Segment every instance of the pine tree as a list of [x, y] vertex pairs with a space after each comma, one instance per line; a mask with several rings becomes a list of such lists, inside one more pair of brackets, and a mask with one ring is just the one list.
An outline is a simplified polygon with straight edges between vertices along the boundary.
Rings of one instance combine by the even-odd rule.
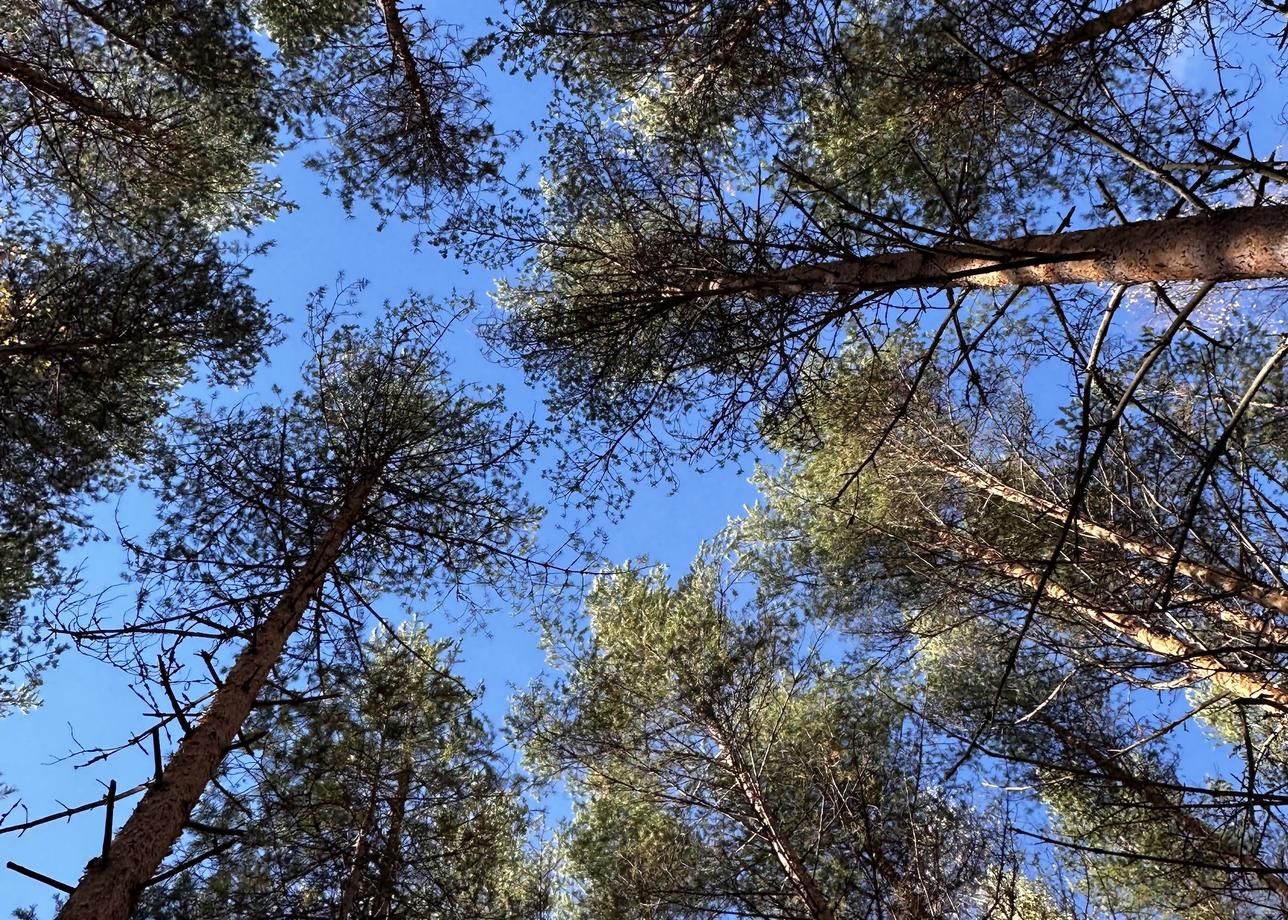
[[[943, 328], [935, 347], [953, 359], [1009, 345], [996, 325], [978, 342], [959, 332], [972, 306], [1022, 323], [1052, 312], [1047, 290], [1063, 301], [1101, 283], [1150, 284], [1193, 280], [1238, 286], [1238, 278], [1284, 276], [1284, 207], [1270, 190], [1285, 177], [1273, 164], [1218, 146], [1234, 127], [1220, 108], [1186, 88], [1158, 63], [1185, 28], [1186, 3], [1126, 3], [1092, 14], [1084, 4], [614, 4], [519, 4], [529, 15], [514, 54], [557, 75], [563, 88], [547, 121], [550, 150], [536, 213], [512, 235], [529, 255], [528, 271], [501, 292], [505, 314], [493, 334], [529, 371], [552, 383], [556, 405], [586, 422], [587, 465], [612, 462], [632, 434], [651, 462], [664, 462], [675, 450], [724, 456], [756, 438], [750, 422], [792, 400], [817, 362], [833, 358], [853, 325], [878, 342], [891, 325], [912, 319]], [[1255, 44], [1271, 23], [1251, 9], [1228, 20], [1213, 12], [1212, 41], [1226, 28]], [[1085, 204], [1072, 190], [1097, 189]]]
[[587, 602], [586, 628], [570, 627], [548, 639], [556, 677], [524, 695], [513, 719], [528, 758], [540, 775], [563, 776], [575, 792], [575, 815], [563, 841], [573, 915], [592, 917], [696, 917], [714, 914], [821, 918], [866, 917], [1010, 916], [979, 907], [1007, 900], [1005, 879], [1016, 858], [989, 815], [973, 812], [956, 787], [941, 785], [933, 745], [897, 704], [895, 680], [879, 669], [854, 673], [822, 661], [788, 599], [758, 601], [739, 611], [713, 557], [702, 558], [676, 587], [667, 585], [665, 571], [623, 572], [598, 581]]
[[379, 920], [440, 917], [536, 917], [542, 908], [544, 882], [538, 862], [527, 853], [528, 814], [496, 753], [496, 738], [474, 711], [479, 699], [453, 674], [450, 644], [431, 641], [423, 627], [409, 626], [371, 638], [350, 661], [332, 661], [320, 676], [315, 699], [252, 719], [246, 733], [266, 737], [226, 767], [221, 788], [240, 791], [232, 801], [216, 790], [196, 810], [199, 827], [176, 860], [211, 851], [234, 835], [237, 844], [168, 886], [148, 889], [139, 917], [248, 918], [307, 917]]
[[[514, 469], [522, 463], [527, 431], [501, 420], [496, 396], [472, 395], [450, 381], [435, 345], [442, 333], [425, 301], [412, 300], [365, 333], [324, 311], [315, 316], [313, 360], [303, 373], [309, 388], [277, 406], [194, 409], [157, 460], [164, 525], [139, 563], [164, 599], [154, 607], [140, 600], [141, 620], [117, 630], [79, 629], [79, 641], [103, 640], [117, 659], [131, 636], [146, 644], [151, 638], [217, 637], [215, 653], [229, 641], [243, 640], [235, 660], [209, 696], [209, 703], [116, 837], [108, 859], [92, 861], [60, 917], [125, 918], [175, 842], [271, 677], [289, 681], [297, 654], [325, 656], [331, 640], [344, 643], [349, 609], [365, 609], [373, 593], [392, 592], [423, 598], [436, 586], [459, 585], [472, 573], [499, 566], [499, 553], [512, 552], [533, 512], [514, 494]], [[159, 679], [169, 686], [163, 660]]]
[[389, 4], [338, 3], [328, 6], [233, 2], [48, 3], [8, 0], [0, 8], [8, 32], [0, 56], [0, 216], [0, 378], [11, 395], [0, 415], [0, 490], [6, 508], [0, 526], [0, 624], [37, 586], [57, 578], [48, 565], [61, 547], [58, 536], [75, 521], [77, 505], [111, 480], [108, 472], [130, 462], [194, 361], [234, 373], [248, 370], [268, 337], [268, 310], [255, 301], [246, 282], [248, 254], [218, 233], [251, 228], [275, 215], [284, 202], [269, 169], [294, 130], [350, 207], [356, 194], [379, 204], [388, 198], [429, 226], [435, 201], [466, 194], [475, 178], [497, 168], [493, 133], [481, 115], [485, 97], [470, 75], [470, 58], [450, 29]]
[[[1272, 552], [1279, 542], [1277, 512], [1264, 505], [1245, 520], [1231, 498], [1246, 489], [1268, 499], [1282, 488], [1282, 464], [1254, 439], [1213, 473], [1197, 494], [1194, 488], [1246, 382], [1235, 375], [1178, 400], [1187, 349], [1175, 349], [1161, 386], [1170, 400], [1158, 403], [1141, 393], [1142, 408], [1100, 428], [1109, 445], [1090, 460], [1068, 463], [1078, 428], [1046, 430], [1019, 389], [985, 412], [962, 407], [940, 367], [917, 360], [925, 346], [902, 341], [874, 359], [859, 351], [820, 388], [780, 442], [789, 455], [781, 475], [762, 479], [768, 502], [746, 526], [746, 537], [762, 543], [757, 571], [771, 583], [815, 585], [817, 610], [843, 620], [857, 636], [913, 663], [929, 694], [917, 704], [930, 725], [965, 744], [960, 760], [996, 766], [999, 785], [1038, 792], [1048, 824], [1034, 833], [1086, 871], [1080, 885], [1100, 909], [1167, 916], [1278, 916], [1287, 897], [1279, 829], [1281, 751], [1271, 732], [1285, 704], [1279, 580], [1255, 574], [1229, 546], [1234, 533]], [[1195, 722], [1208, 728], [1208, 777], [1188, 775], [1172, 733]], [[1103, 395], [1113, 400], [1115, 380], [1133, 376], [1139, 357], [1131, 350], [1101, 367]], [[1179, 543], [1171, 523], [1185, 519], [1189, 539]]]

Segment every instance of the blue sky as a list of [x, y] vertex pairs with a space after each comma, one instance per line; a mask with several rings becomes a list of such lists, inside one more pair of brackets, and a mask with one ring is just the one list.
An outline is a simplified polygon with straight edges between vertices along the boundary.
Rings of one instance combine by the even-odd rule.
[[[295, 389], [305, 295], [319, 285], [333, 285], [338, 272], [370, 282], [359, 303], [369, 316], [386, 300], [398, 301], [409, 289], [442, 297], [472, 293], [485, 300], [496, 273], [466, 267], [431, 250], [412, 251], [412, 228], [391, 223], [382, 231], [370, 211], [347, 218], [336, 199], [323, 196], [316, 176], [299, 167], [296, 155], [279, 164], [287, 195], [300, 206], [262, 229], [256, 239], [276, 241], [268, 255], [254, 262], [254, 284], [275, 310], [297, 320], [284, 328], [287, 337], [253, 384], [263, 391], [274, 382], [288, 391]], [[42, 687], [43, 707], [0, 720], [0, 781], [14, 787], [32, 818], [100, 798], [110, 778], [126, 789], [147, 778], [151, 770], [151, 753], [128, 751], [92, 767], [75, 769], [84, 758], [55, 762], [78, 747], [112, 746], [150, 724], [124, 673], [72, 651]], [[642, 485], [627, 516], [611, 527], [607, 557], [619, 562], [645, 555], [682, 573], [700, 545], [756, 497], [744, 474], [731, 468], [702, 475], [682, 475], [674, 492]], [[482, 709], [496, 724], [504, 717], [512, 687], [525, 684], [541, 671], [543, 660], [535, 634], [517, 619], [496, 615], [486, 625], [487, 633], [466, 633], [459, 670], [467, 680], [486, 686]], [[0, 864], [10, 859], [73, 885], [102, 842], [102, 810], [17, 835], [0, 835]], [[476, 340], [464, 333], [452, 339], [454, 368], [460, 379], [505, 384], [512, 410], [541, 418], [540, 395], [525, 386], [518, 371], [488, 362]], [[497, 127], [525, 131], [544, 108], [546, 87], [500, 73], [487, 73]], [[82, 565], [87, 588], [131, 604], [132, 590], [121, 586], [122, 556], [110, 541], [72, 551], [68, 560]], [[99, 509], [95, 521], [112, 535], [118, 522], [136, 537], [151, 530], [152, 507], [148, 497], [135, 491]], [[42, 916], [50, 914], [50, 888], [9, 871], [0, 869], [0, 917], [21, 906], [38, 905]], [[493, 3], [466, 4], [444, 15], [465, 21], [464, 36], [477, 34]], [[427, 611], [425, 617], [439, 635], [455, 635], [456, 627]], [[127, 806], [117, 809], [117, 827], [129, 816]], [[540, 497], [541, 483], [533, 478], [532, 491]], [[529, 144], [518, 156], [530, 156], [535, 148]], [[7, 823], [20, 822], [19, 811]]]
[[[322, 196], [315, 177], [297, 167], [294, 156], [281, 165], [287, 193], [300, 207], [264, 228], [257, 238], [277, 241], [269, 255], [255, 262], [254, 283], [279, 312], [300, 318], [308, 291], [333, 282], [338, 272], [370, 282], [360, 302], [370, 312], [386, 300], [398, 300], [409, 288], [445, 297], [455, 291], [486, 296], [495, 275], [482, 269], [470, 271], [431, 250], [413, 253], [410, 228], [392, 224], [378, 232], [376, 219], [366, 211], [347, 218], [336, 200]], [[75, 748], [116, 744], [148, 723], [123, 673], [71, 652], [49, 679], [43, 693], [45, 705], [32, 713], [0, 719], [0, 780], [17, 788], [32, 817], [97, 798], [111, 777], [127, 788], [146, 778], [152, 768], [149, 753], [129, 752], [84, 770], [55, 759]], [[620, 562], [645, 554], [681, 574], [699, 546], [756, 497], [737, 468], [681, 476], [675, 493], [642, 485], [627, 516], [611, 527], [607, 556]], [[468, 680], [486, 685], [483, 711], [498, 723], [505, 712], [511, 686], [526, 684], [543, 666], [535, 635], [512, 619], [498, 615], [487, 624], [488, 634], [465, 635], [460, 670]], [[73, 884], [101, 842], [102, 812], [94, 812], [17, 836], [0, 835], [0, 861], [13, 860]], [[505, 383], [513, 410], [540, 416], [539, 395], [526, 388], [516, 371], [487, 362], [476, 341], [462, 334], [453, 339], [457, 375], [468, 380]], [[492, 72], [486, 75], [494, 100], [492, 117], [499, 128], [524, 130], [543, 108], [547, 90], [517, 77]], [[71, 553], [94, 590], [108, 590], [120, 584], [121, 556], [111, 543], [98, 543]], [[0, 917], [19, 906], [37, 904], [48, 914], [50, 889], [8, 871], [0, 872]], [[149, 531], [150, 503], [133, 493], [99, 510], [99, 524], [112, 533], [117, 519], [137, 537]], [[294, 386], [300, 322], [286, 327], [287, 339], [257, 379], [258, 388], [275, 383], [290, 391]], [[460, 4], [446, 15], [466, 20], [465, 35], [477, 34], [493, 3]], [[1257, 152], [1263, 156], [1284, 140], [1284, 124], [1269, 119], [1256, 124]], [[1283, 88], [1269, 94], [1269, 110], [1282, 110]], [[441, 636], [456, 628], [428, 613]], [[1177, 69], [1206, 66], [1197, 59], [1177, 61]], [[117, 825], [129, 814], [124, 807], [117, 813]], [[536, 149], [528, 145], [519, 156], [532, 156]], [[115, 593], [128, 600], [128, 588]]]

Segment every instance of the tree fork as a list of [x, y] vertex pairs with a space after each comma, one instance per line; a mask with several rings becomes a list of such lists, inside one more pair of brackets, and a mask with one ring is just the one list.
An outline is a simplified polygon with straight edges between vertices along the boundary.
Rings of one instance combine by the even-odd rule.
[[326, 576], [339, 557], [345, 538], [358, 520], [381, 470], [370, 469], [347, 495], [335, 519], [289, 583], [267, 618], [241, 653], [191, 733], [184, 738], [156, 784], [145, 795], [113, 841], [109, 858], [91, 860], [79, 883], [57, 916], [58, 920], [128, 920], [140, 894], [181, 835], [186, 822], [249, 713], [256, 698]]

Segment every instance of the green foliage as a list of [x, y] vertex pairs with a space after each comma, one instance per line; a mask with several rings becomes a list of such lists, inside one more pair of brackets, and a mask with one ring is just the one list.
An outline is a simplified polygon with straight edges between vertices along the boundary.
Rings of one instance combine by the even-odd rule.
[[[1202, 362], [1184, 366], [1178, 348], [1158, 386], [1168, 395], [1164, 414], [1146, 390], [1142, 420], [1129, 415], [1089, 476], [1078, 519], [1126, 536], [1076, 535], [1056, 549], [1068, 500], [1058, 459], [1071, 453], [1058, 439], [1079, 437], [1076, 429], [1035, 430], [1021, 393], [1003, 410], [971, 416], [934, 364], [924, 365], [916, 348], [903, 344], [872, 358], [861, 351], [838, 362], [800, 407], [800, 414], [773, 429], [786, 458], [780, 472], [758, 477], [767, 500], [738, 530], [754, 549], [752, 565], [766, 585], [800, 596], [802, 608], [844, 624], [855, 637], [858, 655], [876, 649], [910, 663], [903, 688], [932, 733], [966, 745], [961, 761], [1004, 790], [1022, 831], [1053, 847], [1054, 863], [1095, 912], [1126, 917], [1266, 917], [1279, 915], [1286, 891], [1271, 888], [1284, 846], [1275, 816], [1282, 756], [1274, 736], [1279, 710], [1232, 698], [1201, 679], [1204, 674], [1133, 639], [1131, 623], [1184, 640], [1198, 655], [1277, 680], [1276, 651], [1255, 652], [1258, 629], [1276, 628], [1270, 607], [1213, 599], [1201, 578], [1176, 584], [1172, 607], [1161, 607], [1159, 563], [1113, 539], [1164, 542], [1151, 516], [1176, 501], [1190, 463], [1176, 430], [1210, 439], [1241, 379], [1204, 384], [1223, 396], [1181, 401]], [[1206, 506], [1194, 522], [1196, 541], [1222, 567], [1220, 518]], [[1175, 732], [1193, 716], [1217, 729], [1225, 742], [1203, 751], [1201, 741]], [[1050, 583], [1078, 591], [1080, 602], [1049, 594], [1034, 603], [1028, 574], [1045, 571]], [[1136, 484], [1165, 462], [1173, 479], [1150, 479], [1148, 512], [1134, 505]], [[1188, 703], [1167, 695], [1161, 674], [1193, 687]], [[1106, 361], [1102, 386], [1135, 367], [1130, 351], [1121, 366]], [[1255, 518], [1244, 533], [1258, 532], [1273, 522]], [[1244, 793], [1264, 814], [1240, 807]], [[1113, 616], [1127, 617], [1128, 628], [1112, 629]], [[1054, 502], [1060, 514], [1042, 514], [1043, 502]]]
[[787, 598], [738, 607], [715, 552], [708, 550], [678, 586], [669, 586], [664, 572], [621, 572], [598, 581], [587, 602], [587, 631], [556, 630], [548, 637], [555, 677], [520, 696], [512, 719], [537, 775], [562, 778], [573, 789], [578, 807], [562, 841], [572, 915], [592, 917], [696, 917], [730, 911], [773, 916], [810, 916], [800, 894], [801, 877], [816, 886], [836, 916], [942, 915], [952, 907], [968, 917], [990, 866], [1010, 863], [1005, 841], [987, 839], [993, 816], [970, 811], [955, 788], [933, 784], [935, 756], [897, 701], [897, 680], [880, 670], [849, 670], [823, 664]]
[[438, 345], [445, 331], [433, 303], [417, 296], [390, 308], [368, 330], [347, 323], [320, 290], [313, 299], [309, 335], [312, 357], [300, 371], [306, 390], [257, 403], [252, 398], [232, 405], [196, 403], [170, 420], [164, 441], [150, 453], [150, 484], [165, 510], [150, 546], [132, 546], [141, 590], [138, 625], [169, 616], [204, 634], [210, 627], [200, 611], [219, 609], [221, 637], [229, 638], [256, 623], [353, 494], [365, 484], [371, 489], [327, 582], [326, 602], [340, 609], [365, 609], [370, 597], [386, 593], [419, 601], [451, 588], [464, 601], [477, 581], [494, 588], [513, 571], [507, 559], [522, 551], [537, 512], [519, 493], [518, 482], [536, 438], [531, 426], [505, 415], [500, 393], [454, 382]]
[[[150, 893], [138, 916], [161, 920], [168, 917], [221, 918], [333, 917], [346, 910], [349, 918], [536, 918], [542, 913], [545, 898], [543, 868], [527, 844], [530, 817], [513, 782], [505, 778], [491, 730], [474, 712], [478, 699], [452, 671], [451, 645], [431, 640], [423, 627], [408, 625], [393, 633], [377, 632], [351, 660], [331, 662], [308, 700], [262, 718], [246, 732], [262, 739], [225, 777], [239, 795], [234, 802], [213, 791], [197, 816], [204, 822], [240, 830], [237, 846], [188, 875]], [[197, 833], [184, 852], [199, 852], [227, 838]]]
[[276, 155], [276, 109], [269, 66], [255, 46], [242, 6], [235, 2], [60, 4], [7, 0], [0, 11], [10, 38], [0, 62], [4, 144], [0, 146], [0, 200], [5, 208], [68, 208], [71, 220], [151, 234], [158, 223], [173, 219], [214, 231], [252, 224], [272, 215], [277, 206], [277, 188], [262, 170]]
[[[834, 357], [852, 321], [878, 342], [886, 330], [941, 304], [928, 290], [914, 294], [882, 283], [857, 291], [834, 278], [827, 265], [895, 251], [926, 251], [1018, 236], [1058, 224], [1051, 189], [1085, 187], [1093, 173], [1110, 186], [1135, 180], [1121, 159], [1094, 138], [1126, 134], [1164, 150], [1194, 143], [1167, 113], [1221, 116], [1170, 83], [1162, 99], [1142, 90], [1131, 74], [1136, 55], [1159, 44], [1174, 25], [1172, 9], [1136, 19], [1063, 53], [1039, 53], [1066, 30], [1076, 32], [1088, 15], [1084, 3], [997, 5], [785, 2], [520, 2], [513, 3], [517, 23], [503, 32], [515, 66], [552, 73], [559, 86], [542, 131], [549, 148], [533, 220], [509, 231], [518, 249], [501, 249], [498, 262], [528, 256], [525, 274], [503, 290], [496, 340], [552, 389], [556, 410], [584, 421], [581, 436], [595, 462], [610, 466], [634, 446], [642, 455], [640, 470], [663, 467], [677, 452], [729, 456], [746, 446], [756, 419], [791, 403], [820, 359]], [[1139, 205], [1161, 204], [1161, 187], [1134, 189]], [[792, 273], [818, 270], [807, 282]]]
[[23, 605], [34, 592], [67, 593], [66, 576], [57, 567], [58, 554], [83, 533], [81, 508], [123, 483], [130, 463], [141, 459], [176, 389], [194, 378], [194, 364], [202, 363], [212, 381], [235, 381], [250, 371], [271, 335], [265, 310], [246, 282], [246, 271], [213, 245], [178, 237], [165, 247], [121, 247], [107, 243], [70, 249], [28, 228], [13, 226], [3, 244], [5, 255], [0, 265], [0, 389], [7, 395], [0, 410], [0, 632], [8, 634], [4, 660], [33, 677], [44, 657], [21, 630]]

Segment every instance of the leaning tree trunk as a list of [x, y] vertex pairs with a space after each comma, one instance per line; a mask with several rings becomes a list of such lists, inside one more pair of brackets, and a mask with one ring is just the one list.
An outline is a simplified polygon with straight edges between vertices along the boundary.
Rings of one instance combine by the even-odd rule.
[[960, 104], [977, 92], [987, 89], [998, 77], [1013, 78], [1039, 69], [1058, 61], [1075, 48], [1094, 41], [1112, 32], [1121, 30], [1169, 6], [1177, 4], [1181, 0], [1126, 0], [1117, 6], [1086, 21], [1061, 34], [1055, 36], [1026, 52], [999, 63], [996, 73], [988, 73], [972, 83], [953, 89], [927, 107], [925, 120], [944, 115], [947, 108]]
[[151, 126], [147, 120], [118, 109], [103, 99], [87, 95], [66, 84], [55, 79], [40, 69], [17, 57], [0, 51], [0, 79], [22, 86], [27, 92], [56, 102], [85, 117], [109, 123], [136, 135], [147, 135]]
[[1054, 734], [1064, 748], [1090, 759], [1101, 774], [1141, 797], [1151, 809], [1171, 822], [1178, 831], [1231, 862], [1230, 870], [1254, 876], [1271, 891], [1288, 911], [1288, 882], [1283, 879], [1281, 871], [1267, 864], [1254, 853], [1249, 853], [1238, 839], [1231, 839], [1175, 802], [1155, 783], [1134, 773], [1128, 766], [1107, 752], [1074, 736], [1053, 720], [1039, 713], [1038, 721]]
[[[1288, 614], [1288, 593], [1243, 575], [1184, 556], [1178, 556], [1168, 547], [1149, 542], [1095, 522], [1081, 514], [1073, 516], [1072, 526], [1079, 534], [1113, 546], [1125, 552], [1162, 565], [1174, 565], [1176, 572], [1223, 594], [1276, 613]], [[1008, 485], [992, 476], [920, 456], [917, 460], [971, 488], [1033, 512], [1052, 521], [1063, 523], [1071, 518], [1068, 508]], [[1288, 644], [1288, 630], [1270, 621], [1249, 616], [1239, 611], [1217, 606], [1213, 611], [1218, 618], [1280, 644]], [[1187, 595], [1185, 601], [1203, 603], [1207, 599]]]
[[111, 844], [107, 858], [91, 860], [80, 882], [56, 917], [60, 920], [128, 920], [141, 892], [182, 833], [183, 827], [236, 737], [258, 695], [313, 598], [338, 559], [345, 539], [359, 519], [379, 472], [370, 470], [350, 491], [333, 522], [290, 581], [265, 621], [253, 634], [192, 731], [186, 735], [155, 785], [150, 788]]
[[1288, 277], [1288, 204], [1224, 209], [1198, 215], [1136, 222], [1090, 229], [856, 257], [817, 264], [801, 264], [758, 274], [727, 275], [670, 292], [676, 301], [731, 296], [761, 297], [853, 293], [936, 287], [963, 289], [1072, 284], [1219, 281]]
[[736, 787], [754, 814], [759, 831], [767, 840], [790, 885], [802, 902], [812, 920], [834, 920], [835, 913], [766, 801], [759, 781], [722, 728], [714, 711], [709, 709], [703, 715], [707, 720], [704, 727], [717, 749], [719, 760], [729, 772]]
[[940, 549], [952, 549], [966, 562], [1018, 582], [1034, 592], [1041, 592], [1041, 599], [1053, 602], [1082, 621], [1120, 636], [1164, 660], [1185, 668], [1194, 680], [1206, 680], [1237, 698], [1261, 702], [1288, 712], [1288, 689], [1249, 671], [1235, 669], [1207, 650], [1188, 643], [1160, 624], [1150, 622], [1134, 612], [1109, 606], [1102, 606], [1077, 594], [1030, 566], [950, 533], [939, 533]]

